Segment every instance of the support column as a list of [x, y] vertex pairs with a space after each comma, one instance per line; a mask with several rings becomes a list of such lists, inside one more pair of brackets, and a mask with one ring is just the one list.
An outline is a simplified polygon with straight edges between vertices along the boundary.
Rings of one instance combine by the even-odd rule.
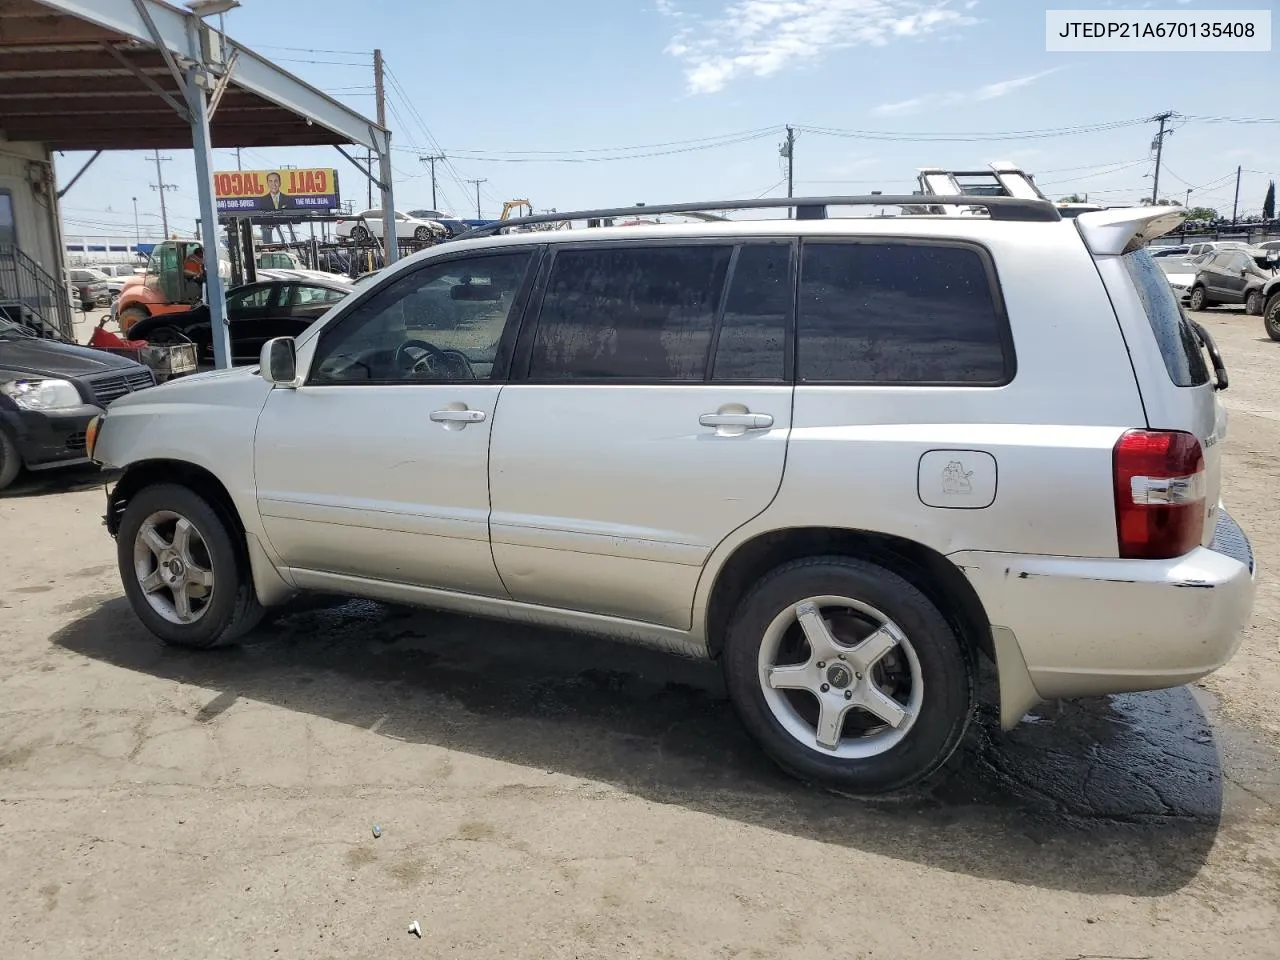
[[372, 136], [378, 156], [384, 235], [384, 266], [389, 266], [398, 260], [398, 237], [395, 217], [394, 199], [392, 179], [390, 132], [386, 130], [371, 130]]
[[[201, 241], [204, 251], [205, 275], [205, 299], [210, 311], [212, 341], [215, 366], [222, 369], [231, 367], [230, 341], [223, 282], [219, 272], [220, 248], [213, 176], [213, 159], [205, 93], [199, 82], [202, 68], [194, 65], [186, 71], [185, 91], [190, 109], [197, 191], [201, 218]], [[199, 49], [198, 42], [193, 40], [192, 49]], [[195, 18], [191, 17], [192, 29]]]

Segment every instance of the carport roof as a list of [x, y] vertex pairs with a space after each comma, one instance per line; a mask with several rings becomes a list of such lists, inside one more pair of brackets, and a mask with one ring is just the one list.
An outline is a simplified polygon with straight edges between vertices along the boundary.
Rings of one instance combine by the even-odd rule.
[[[7, 0], [0, 0], [0, 139], [42, 142], [57, 150], [114, 150], [192, 147], [191, 124], [140, 77], [147, 77], [181, 105], [186, 101], [140, 10], [143, 5], [179, 68], [191, 64], [187, 27], [189, 12], [155, 0]], [[209, 123], [214, 148], [351, 144], [385, 148], [387, 136], [383, 128], [227, 37], [222, 62], [232, 64], [230, 79]], [[211, 64], [215, 76], [226, 71]]]

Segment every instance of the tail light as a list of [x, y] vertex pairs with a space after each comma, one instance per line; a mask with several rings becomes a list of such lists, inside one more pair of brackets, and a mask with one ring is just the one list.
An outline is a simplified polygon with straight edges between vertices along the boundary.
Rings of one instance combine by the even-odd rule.
[[1113, 451], [1113, 474], [1119, 556], [1130, 559], [1167, 559], [1184, 555], [1200, 542], [1203, 530], [1207, 484], [1204, 459], [1199, 440], [1192, 434], [1179, 431], [1129, 430], [1117, 442]]

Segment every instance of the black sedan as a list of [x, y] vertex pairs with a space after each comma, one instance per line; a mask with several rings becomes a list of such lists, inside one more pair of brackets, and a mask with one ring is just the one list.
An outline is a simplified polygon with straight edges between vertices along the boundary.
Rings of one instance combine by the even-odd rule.
[[[281, 336], [298, 336], [336, 303], [351, 293], [352, 283], [340, 278], [330, 280], [312, 275], [294, 277], [281, 270], [287, 276], [268, 279], [234, 288], [227, 294], [226, 301], [233, 364], [257, 363], [263, 345], [267, 340]], [[154, 316], [136, 322], [129, 330], [129, 338], [160, 343], [180, 341], [184, 337], [195, 343], [202, 362], [211, 362], [213, 358], [210, 315], [207, 305], [201, 304], [193, 310]]]
[[0, 490], [12, 483], [22, 468], [37, 471], [87, 462], [86, 433], [90, 422], [116, 397], [155, 385], [152, 370], [124, 357], [62, 341], [36, 337], [28, 328], [0, 317]]

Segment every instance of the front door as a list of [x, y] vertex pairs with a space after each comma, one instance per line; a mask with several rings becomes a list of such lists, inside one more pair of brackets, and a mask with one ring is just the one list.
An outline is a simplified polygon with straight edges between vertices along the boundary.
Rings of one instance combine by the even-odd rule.
[[546, 274], [540, 309], [522, 331], [516, 369], [498, 404], [491, 449], [492, 540], [496, 564], [513, 599], [682, 628], [690, 627], [693, 597], [704, 563], [720, 541], [768, 507], [781, 483], [791, 417], [792, 391], [785, 367], [793, 290], [790, 242], [672, 244], [668, 241], [560, 246]]
[[518, 317], [532, 251], [433, 260], [378, 286], [321, 330], [303, 387], [272, 390], [260, 418], [254, 451], [259, 507], [269, 541], [303, 584], [334, 583], [334, 578], [365, 578], [493, 596], [506, 596], [489, 548], [488, 449], [508, 349], [502, 351], [509, 317]]

